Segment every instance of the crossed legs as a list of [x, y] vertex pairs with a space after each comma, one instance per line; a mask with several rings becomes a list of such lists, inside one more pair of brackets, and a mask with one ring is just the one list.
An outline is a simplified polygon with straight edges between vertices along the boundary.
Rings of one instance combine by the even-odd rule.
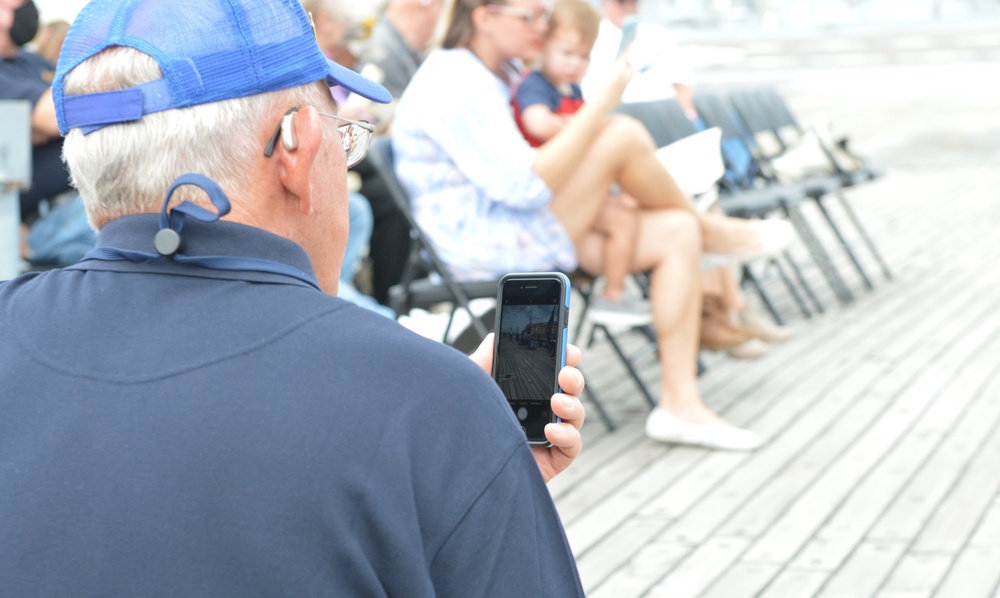
[[[697, 385], [697, 358], [701, 312], [700, 258], [703, 243], [699, 220], [688, 211], [673, 209], [641, 211], [635, 261], [632, 271], [651, 271], [650, 299], [659, 349], [661, 372], [659, 408], [687, 422], [698, 424], [723, 424], [722, 420], [703, 403]], [[598, 233], [585, 234], [578, 247], [581, 268], [593, 272], [599, 272], [603, 269], [602, 256], [603, 239]]]
[[564, 225], [575, 243], [581, 267], [592, 273], [602, 273], [605, 268], [602, 251], [605, 239], [596, 225], [612, 184], [617, 184], [640, 204], [639, 223], [634, 261], [630, 272], [651, 271], [650, 300], [661, 363], [661, 385], [658, 407], [647, 421], [647, 435], [652, 421], [659, 430], [654, 436], [662, 440], [744, 450], [760, 443], [752, 433], [732, 428], [704, 404], [697, 386], [697, 365], [702, 303], [700, 259], [703, 250], [718, 253], [740, 252], [757, 246], [762, 241], [759, 230], [749, 221], [697, 212], [656, 157], [652, 139], [638, 122], [628, 118], [610, 117], [566, 183], [554, 191], [551, 209]]
[[[755, 224], [744, 219], [730, 218], [717, 214], [700, 214], [683, 194], [670, 174], [655, 155], [655, 145], [647, 130], [636, 119], [612, 114], [606, 121], [582, 159], [566, 182], [554, 191], [550, 208], [576, 242], [591, 230], [606, 200], [608, 191], [613, 184], [618, 184], [625, 193], [634, 198], [642, 209], [650, 210], [671, 209], [687, 212], [698, 223], [705, 251], [715, 253], [733, 253], [755, 248], [762, 240]], [[544, 172], [538, 173], [547, 180]]]

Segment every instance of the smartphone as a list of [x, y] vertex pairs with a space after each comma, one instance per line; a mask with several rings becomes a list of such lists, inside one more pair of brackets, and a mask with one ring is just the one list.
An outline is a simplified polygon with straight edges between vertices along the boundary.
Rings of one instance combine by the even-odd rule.
[[504, 276], [499, 283], [495, 327], [493, 377], [505, 395], [530, 444], [548, 445], [544, 433], [545, 424], [560, 421], [551, 411], [551, 396], [559, 391], [558, 375], [566, 361], [567, 332], [571, 288], [568, 278], [560, 272], [512, 273]]
[[637, 35], [639, 22], [638, 17], [630, 16], [624, 19], [622, 26], [622, 37], [618, 48], [617, 57], [621, 57], [628, 49]]

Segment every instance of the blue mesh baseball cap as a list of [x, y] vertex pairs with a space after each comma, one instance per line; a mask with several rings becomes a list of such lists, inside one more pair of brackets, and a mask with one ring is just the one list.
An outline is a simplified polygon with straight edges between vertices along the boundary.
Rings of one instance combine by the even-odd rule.
[[[62, 135], [79, 126], [87, 133], [108, 125], [139, 120], [146, 114], [268, 92], [324, 80], [382, 104], [392, 100], [387, 89], [326, 58], [318, 47], [310, 19], [297, 0], [93, 0], [84, 7], [68, 31], [60, 56], [52, 88], [58, 122]], [[74, 96], [64, 96], [64, 76], [85, 60], [109, 47], [128, 46], [149, 55], [159, 64], [164, 78], [126, 89]]]

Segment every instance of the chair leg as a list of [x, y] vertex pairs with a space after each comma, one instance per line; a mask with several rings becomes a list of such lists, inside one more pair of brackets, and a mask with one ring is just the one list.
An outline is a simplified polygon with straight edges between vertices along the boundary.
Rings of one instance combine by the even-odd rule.
[[805, 278], [797, 262], [794, 260], [789, 251], [784, 251], [784, 258], [792, 269], [796, 279], [805, 292], [809, 297], [816, 311], [821, 314], [825, 313], [825, 308], [816, 295], [811, 286]]
[[632, 360], [624, 351], [610, 332], [604, 325], [598, 324], [593, 328], [600, 328], [616, 353], [626, 368], [650, 406], [655, 407], [657, 403], [633, 365]]
[[838, 193], [837, 197], [842, 208], [858, 231], [863, 241], [872, 255], [878, 263], [886, 280], [892, 280], [893, 276], [891, 271], [887, 264], [871, 239], [867, 231], [845, 197], [842, 193]]
[[854, 300], [854, 296], [847, 287], [839, 273], [834, 266], [828, 253], [798, 208], [784, 201], [781, 205], [784, 212], [798, 232], [811, 256], [826, 279], [834, 293], [842, 303], [848, 303]]
[[[586, 316], [589, 309], [589, 300], [592, 293], [592, 288], [575, 287], [576, 289], [583, 299], [583, 305], [577, 314], [577, 323], [573, 337], [575, 339], [580, 339], [582, 335], [584, 325], [586, 322]], [[592, 334], [587, 346], [589, 347], [593, 341], [593, 336]]]
[[777, 270], [781, 279], [799, 307], [805, 318], [810, 319], [813, 315], [806, 302], [799, 290], [787, 273], [781, 263], [777, 258], [772, 258], [771, 262]]
[[[612, 419], [595, 392], [589, 386], [585, 386], [583, 392], [584, 397], [592, 403], [597, 410], [599, 416], [604, 423], [608, 432], [612, 432], [616, 429], [616, 425], [613, 419]], [[580, 374], [583, 374], [582, 369]], [[577, 369], [580, 370], [579, 366]]]
[[779, 325], [784, 325], [784, 320], [773, 304], [770, 298], [764, 290], [756, 276], [746, 264], [743, 268], [742, 277], [743, 281], [749, 283], [754, 289], [760, 298], [766, 309], [774, 320]]
[[855, 267], [859, 274], [864, 285], [870, 290], [874, 290], [873, 284], [846, 238], [821, 199], [815, 197], [815, 202], [818, 208], [839, 241], [845, 252]]

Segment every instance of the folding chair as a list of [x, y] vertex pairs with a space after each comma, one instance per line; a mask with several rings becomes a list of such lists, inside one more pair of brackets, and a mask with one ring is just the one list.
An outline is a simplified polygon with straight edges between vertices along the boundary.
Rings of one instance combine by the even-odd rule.
[[379, 137], [372, 140], [368, 155], [378, 173], [383, 179], [394, 201], [404, 215], [410, 227], [411, 251], [401, 281], [389, 290], [390, 307], [400, 316], [418, 308], [427, 310], [443, 303], [450, 303], [452, 307], [444, 335], [445, 342], [457, 311], [464, 310], [471, 319], [472, 326], [482, 340], [489, 332], [489, 326], [471, 310], [470, 301], [474, 299], [496, 297], [498, 280], [468, 283], [456, 282], [413, 217], [407, 195], [395, 173], [391, 138]]
[[[769, 122], [765, 125], [770, 128], [773, 136], [783, 149], [787, 149], [794, 141], [802, 136], [806, 130], [792, 112], [782, 96], [774, 86], [762, 86], [752, 90], [745, 90], [731, 96], [734, 106], [737, 101], [744, 102], [748, 99], [756, 104], [760, 112]], [[824, 148], [834, 169], [842, 176], [845, 187], [882, 177], [884, 172], [870, 164], [868, 160], [854, 153], [848, 146], [848, 140], [845, 136], [831, 140], [832, 146]], [[842, 151], [858, 162], [857, 167], [851, 171], [845, 170], [833, 155], [837, 151]], [[738, 105], [737, 110], [742, 114]]]
[[[779, 146], [779, 154], [765, 157], [769, 160], [779, 156], [805, 135], [805, 130], [794, 117], [778, 91], [772, 85], [754, 89], [737, 91], [730, 94], [730, 100], [751, 134], [756, 136], [766, 132]], [[890, 280], [893, 275], [856, 213], [841, 190], [878, 178], [883, 175], [882, 171], [874, 167], [865, 158], [850, 154], [857, 167], [850, 170], [844, 168], [841, 160], [836, 157], [837, 152], [849, 154], [847, 138], [841, 138], [830, 142], [838, 147], [826, 146], [819, 137], [828, 168], [833, 174], [827, 178], [836, 182], [837, 186], [832, 190], [842, 210], [851, 221], [869, 252], [879, 265], [886, 279]], [[871, 281], [849, 244], [843, 236], [825, 205], [817, 199], [818, 208], [833, 228], [845, 250], [868, 288], [873, 288]]]
[[[461, 283], [454, 280], [446, 265], [436, 253], [430, 241], [413, 217], [408, 195], [396, 175], [391, 140], [388, 136], [379, 136], [372, 140], [368, 152], [368, 157], [383, 180], [393, 200], [404, 215], [410, 227], [411, 250], [401, 281], [389, 290], [390, 304], [399, 317], [415, 308], [428, 309], [447, 302], [452, 306], [442, 341], [447, 343], [448, 333], [454, 321], [455, 313], [460, 309], [465, 311], [471, 319], [471, 330], [476, 334], [475, 343], [480, 342], [490, 331], [493, 325], [485, 317], [479, 316], [471, 309], [470, 302], [475, 299], [486, 298], [496, 299], [499, 280]], [[615, 424], [592, 389], [585, 387], [584, 394], [594, 405], [609, 431], [614, 430]]]
[[[643, 123], [652, 136], [656, 144], [661, 147], [698, 132], [697, 127], [689, 119], [678, 103], [672, 99], [624, 104], [618, 107], [616, 111], [633, 117]], [[722, 189], [718, 203], [726, 214], [739, 217], [754, 218], [764, 217], [781, 209], [781, 196], [771, 191], [740, 189], [730, 186]], [[742, 280], [751, 286], [760, 297], [766, 309], [779, 324], [784, 321], [758, 277], [749, 265], [742, 267]], [[778, 259], [771, 259], [768, 264], [775, 268], [805, 317], [811, 317], [812, 312]], [[821, 313], [823, 309], [790, 254], [786, 250], [784, 257], [798, 277], [801, 284]]]
[[[813, 200], [818, 204], [825, 195], [839, 188], [839, 184], [836, 180], [820, 181], [810, 181], [806, 183], [780, 183], [768, 169], [768, 162], [753, 138], [719, 94], [700, 92], [695, 95], [694, 101], [700, 116], [710, 126], [719, 126], [723, 131], [723, 139], [746, 152], [750, 167], [742, 179], [732, 178], [727, 182], [739, 189], [747, 189], [755, 193], [774, 193], [778, 195], [780, 206], [797, 230], [811, 256], [839, 300], [844, 303], [852, 301], [854, 296], [834, 264], [830, 255], [801, 211], [800, 204], [807, 200]], [[832, 220], [827, 220], [840, 238], [839, 229]], [[800, 272], [795, 272], [801, 283], [805, 280]], [[815, 294], [810, 293], [811, 297], [815, 303]]]

